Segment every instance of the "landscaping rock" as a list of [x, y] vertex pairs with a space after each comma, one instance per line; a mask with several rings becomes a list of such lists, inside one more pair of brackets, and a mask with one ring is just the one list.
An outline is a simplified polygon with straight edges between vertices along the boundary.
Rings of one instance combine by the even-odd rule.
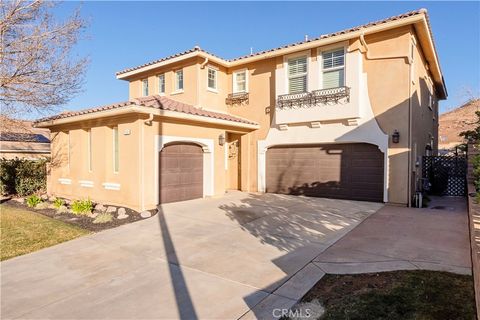
[[49, 207], [49, 203], [45, 201], [46, 202], [41, 202], [35, 206], [35, 209], [47, 209]]
[[117, 219], [123, 219], [128, 218], [129, 215], [126, 214], [126, 212], [125, 208], [119, 208], [118, 211]]
[[18, 198], [13, 198], [12, 200], [17, 202], [20, 203], [24, 203], [25, 201], [26, 200], [22, 197]]
[[58, 208], [57, 207], [57, 212], [56, 212], [57, 214], [68, 213], [69, 210], [68, 209], [66, 206], [63, 205], [61, 206]]
[[104, 212], [106, 209], [106, 207], [102, 204], [97, 204], [94, 209], [99, 212]]
[[93, 218], [94, 220], [100, 213], [101, 215], [101, 212], [95, 211], [94, 211], [88, 215], [89, 218]]
[[115, 213], [117, 210], [117, 208], [112, 206], [108, 206], [106, 210], [107, 213]]
[[44, 194], [40, 196], [41, 199], [45, 201], [48, 200], [48, 195], [46, 194]]
[[57, 199], [55, 196], [52, 196], [48, 198], [48, 201], [53, 202]]
[[150, 218], [152, 214], [151, 213], [150, 211], [144, 211], [140, 213], [140, 216], [143, 218]]

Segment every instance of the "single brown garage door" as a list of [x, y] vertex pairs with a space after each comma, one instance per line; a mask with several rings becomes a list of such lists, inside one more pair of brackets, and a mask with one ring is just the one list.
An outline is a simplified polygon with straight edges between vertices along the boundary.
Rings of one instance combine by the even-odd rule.
[[383, 202], [384, 162], [384, 155], [375, 145], [359, 143], [360, 144], [342, 144], [295, 146], [286, 146], [270, 148], [267, 152], [266, 163], [266, 192], [334, 198]]
[[192, 144], [183, 144], [174, 144], [165, 146], [160, 153], [160, 159], [159, 163], [160, 167], [159, 183], [160, 189], [160, 203], [165, 203], [200, 198], [203, 196], [203, 151], [200, 146]]

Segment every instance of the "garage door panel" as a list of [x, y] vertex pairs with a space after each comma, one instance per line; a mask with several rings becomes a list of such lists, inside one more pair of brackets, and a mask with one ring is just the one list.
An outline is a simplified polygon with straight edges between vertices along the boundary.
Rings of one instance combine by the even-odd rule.
[[175, 144], [164, 147], [160, 153], [159, 169], [160, 173], [159, 182], [160, 187], [159, 194], [161, 203], [165, 203], [200, 198], [203, 196], [203, 149], [199, 146], [191, 144]]
[[271, 192], [324, 197], [377, 201], [383, 201], [383, 173], [384, 158], [377, 146], [366, 144], [338, 144], [332, 145], [301, 146], [303, 147], [290, 146], [270, 148], [267, 152], [266, 192]]

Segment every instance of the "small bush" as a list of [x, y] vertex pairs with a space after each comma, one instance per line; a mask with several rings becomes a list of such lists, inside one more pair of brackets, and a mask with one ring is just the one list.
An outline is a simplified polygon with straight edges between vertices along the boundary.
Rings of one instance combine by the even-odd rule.
[[94, 207], [93, 202], [89, 199], [85, 199], [87, 200], [75, 200], [71, 205], [71, 209], [74, 215], [87, 215], [91, 213]]
[[60, 198], [56, 198], [53, 203], [53, 207], [56, 209], [60, 208], [60, 207], [65, 205], [65, 200], [64, 200]]
[[28, 196], [26, 200], [28, 208], [29, 207], [34, 208], [43, 201], [42, 200], [39, 196], [35, 195]]
[[111, 222], [113, 219], [113, 215], [110, 213], [101, 213], [95, 218], [96, 219], [92, 222], [96, 224], [103, 223]]
[[16, 194], [20, 196], [26, 196], [34, 193], [40, 190], [46, 190], [46, 179], [47, 173], [46, 166], [47, 160], [43, 159], [38, 160], [14, 159], [6, 159], [2, 158], [0, 161], [0, 190], [2, 194]]

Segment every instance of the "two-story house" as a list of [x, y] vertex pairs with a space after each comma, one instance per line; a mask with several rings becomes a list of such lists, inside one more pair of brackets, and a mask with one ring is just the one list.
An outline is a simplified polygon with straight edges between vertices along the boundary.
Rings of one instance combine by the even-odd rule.
[[161, 203], [220, 195], [230, 189], [254, 192], [268, 192], [373, 201], [404, 205], [409, 205], [419, 185], [421, 155], [437, 152], [438, 100], [447, 98], [447, 94], [426, 10], [423, 9], [281, 47], [229, 60], [220, 58], [197, 47], [159, 60], [118, 72], [116, 78], [129, 82], [129, 101], [55, 116], [38, 120], [36, 126], [52, 130], [52, 161], [48, 187], [51, 194], [67, 197], [86, 197], [101, 202], [128, 206], [140, 210], [153, 208]]

